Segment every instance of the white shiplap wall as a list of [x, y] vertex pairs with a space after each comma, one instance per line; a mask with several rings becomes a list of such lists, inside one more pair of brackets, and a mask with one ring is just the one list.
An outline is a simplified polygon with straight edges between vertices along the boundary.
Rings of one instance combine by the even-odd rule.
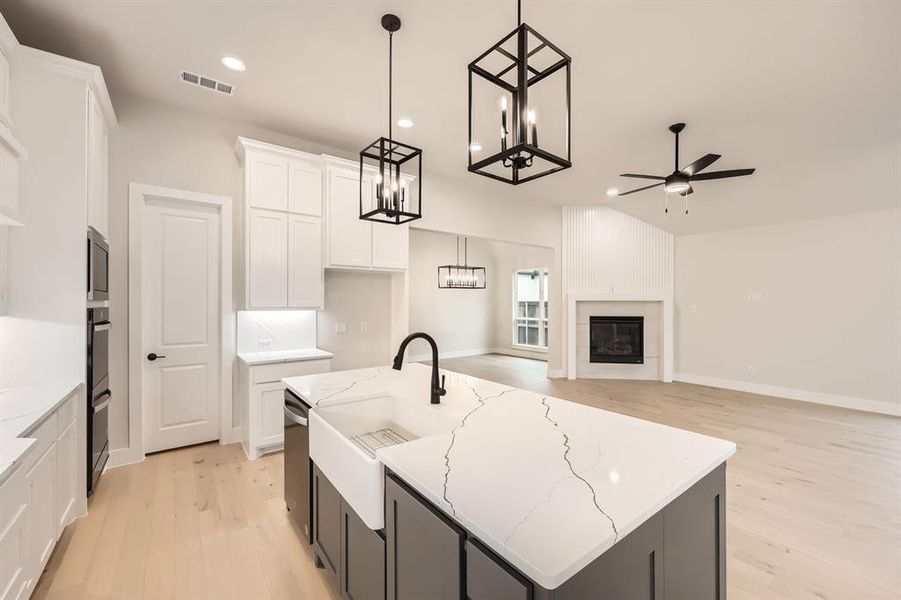
[[671, 273], [673, 238], [672, 234], [640, 220], [605, 206], [563, 206], [563, 282], [565, 295], [575, 292], [614, 295], [631, 295], [663, 298], [667, 291], [668, 274]]
[[673, 367], [673, 278], [674, 242], [673, 235], [664, 230], [605, 206], [563, 206], [562, 219], [562, 258], [565, 334], [565, 370], [569, 378], [575, 378], [575, 302], [579, 300], [645, 300], [662, 302], [662, 380], [671, 382]]

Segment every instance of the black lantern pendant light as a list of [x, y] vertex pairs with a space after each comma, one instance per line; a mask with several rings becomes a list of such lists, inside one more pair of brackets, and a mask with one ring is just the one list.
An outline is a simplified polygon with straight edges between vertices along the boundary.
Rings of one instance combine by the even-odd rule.
[[438, 266], [438, 289], [486, 289], [486, 267], [468, 266], [468, 241], [465, 237], [463, 241], [464, 249], [464, 262], [460, 264], [460, 240], [459, 235], [456, 239], [456, 264]]
[[381, 25], [389, 34], [388, 107], [388, 138], [381, 137], [365, 148], [360, 153], [360, 219], [399, 225], [421, 217], [422, 150], [393, 139], [393, 34], [401, 28], [401, 20], [396, 15], [387, 14], [381, 18]]
[[[517, 28], [469, 64], [469, 171], [515, 185], [571, 167], [570, 107], [571, 58], [521, 20], [521, 0], [517, 0]], [[540, 119], [542, 132], [540, 146], [538, 134]]]

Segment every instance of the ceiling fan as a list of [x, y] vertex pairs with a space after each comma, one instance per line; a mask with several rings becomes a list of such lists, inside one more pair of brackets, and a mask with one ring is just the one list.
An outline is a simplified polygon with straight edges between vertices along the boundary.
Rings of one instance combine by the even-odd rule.
[[[717, 154], [707, 154], [682, 169], [679, 168], [679, 134], [685, 127], [685, 123], [675, 123], [668, 128], [675, 136], [675, 169], [670, 175], [666, 176], [626, 173], [620, 176], [625, 177], [655, 180], [660, 180], [658, 183], [623, 192], [618, 192], [611, 195], [622, 196], [661, 186], [668, 193], [677, 193], [684, 197], [693, 193], [692, 182], [696, 181], [720, 179], [749, 175], [754, 173], [755, 169], [737, 169], [700, 173], [721, 157]], [[688, 213], [686, 198], [685, 214]]]

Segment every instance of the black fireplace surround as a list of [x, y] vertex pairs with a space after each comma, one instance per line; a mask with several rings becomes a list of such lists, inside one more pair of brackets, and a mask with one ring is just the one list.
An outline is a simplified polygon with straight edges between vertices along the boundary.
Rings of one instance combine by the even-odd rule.
[[644, 317], [616, 316], [591, 316], [589, 338], [590, 363], [619, 363], [644, 364], [643, 339], [643, 331]]

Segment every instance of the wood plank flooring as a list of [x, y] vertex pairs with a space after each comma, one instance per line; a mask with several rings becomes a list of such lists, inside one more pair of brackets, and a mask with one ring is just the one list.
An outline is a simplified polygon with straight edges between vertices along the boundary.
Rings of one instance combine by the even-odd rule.
[[[603, 380], [547, 380], [543, 362], [495, 355], [444, 360], [441, 367], [586, 404], [735, 441], [739, 447], [727, 470], [728, 597], [732, 600], [895, 600], [901, 597], [901, 419], [689, 384]], [[89, 505], [89, 515], [67, 529], [35, 591], [34, 598], [69, 599], [264, 599], [268, 598], [329, 599], [334, 597], [287, 519], [282, 498], [282, 454], [274, 454], [249, 463], [238, 445], [208, 444], [150, 456], [144, 463], [108, 471]]]

